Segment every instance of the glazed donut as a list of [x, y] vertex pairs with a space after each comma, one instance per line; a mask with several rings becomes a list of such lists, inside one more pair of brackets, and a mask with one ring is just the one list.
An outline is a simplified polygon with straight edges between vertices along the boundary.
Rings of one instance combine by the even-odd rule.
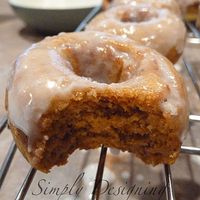
[[133, 4], [131, 5], [144, 4], [149, 4], [154, 7], [157, 8], [163, 8], [168, 9], [172, 12], [180, 16], [181, 14], [181, 12], [178, 3], [177, 4], [176, 0], [144, 0], [104, 0], [104, 2], [103, 4], [105, 9], [116, 6], [122, 5]]
[[177, 158], [188, 120], [187, 99], [185, 87], [181, 77], [167, 59], [152, 49], [138, 45], [134, 41], [120, 37], [98, 32], [82, 32], [78, 33], [63, 33], [53, 37], [49, 37], [31, 47], [17, 59], [11, 80], [7, 90], [9, 125], [18, 147], [34, 168], [47, 172], [52, 166], [65, 164], [69, 155], [77, 149], [93, 149], [101, 146], [101, 144], [126, 151], [133, 152], [146, 163], [155, 165], [159, 163], [173, 163]]
[[145, 4], [139, 4], [135, 6], [131, 5], [117, 6], [103, 12], [98, 15], [90, 22], [86, 28], [86, 30], [91, 31], [91, 30], [100, 31], [122, 36], [123, 38], [127, 37], [140, 43], [143, 45], [150, 47], [156, 50], [165, 56], [174, 63], [178, 60], [183, 51], [185, 42], [186, 33], [186, 29], [181, 19], [174, 14], [169, 11], [165, 9], [160, 9], [154, 8], [149, 5]]
[[180, 4], [179, 5], [182, 12], [183, 17], [187, 20], [190, 21], [195, 21], [197, 19], [198, 11], [198, 7], [200, 4], [200, 0], [178, 0], [176, 1]]

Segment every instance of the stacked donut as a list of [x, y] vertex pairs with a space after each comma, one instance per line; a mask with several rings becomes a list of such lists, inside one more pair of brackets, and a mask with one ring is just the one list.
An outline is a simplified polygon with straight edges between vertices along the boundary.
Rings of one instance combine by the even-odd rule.
[[104, 0], [103, 6], [104, 4], [104, 9], [109, 9], [107, 8], [112, 7], [118, 5], [123, 5], [129, 3], [133, 4], [131, 5], [135, 5], [138, 3], [150, 3], [154, 5], [155, 6], [160, 7], [167, 8], [174, 12], [174, 13], [178, 14], [188, 21], [195, 21], [197, 18], [198, 12], [198, 8], [200, 5], [200, 0], [159, 0], [148, 0], [150, 1], [144, 0]]
[[40, 42], [33, 45], [28, 49], [16, 60], [8, 88], [6, 101], [9, 120], [9, 125], [16, 143], [20, 150], [33, 167], [47, 173], [52, 166], [65, 164], [69, 156], [77, 149], [94, 149], [103, 145], [134, 153], [146, 163], [154, 165], [161, 163], [173, 164], [179, 155], [181, 144], [187, 128], [188, 118], [188, 104], [186, 88], [182, 78], [168, 59], [175, 63], [183, 51], [186, 32], [184, 25], [180, 18], [180, 13], [175, 2], [171, 0], [165, 1], [153, 0], [149, 1], [141, 0], [118, 0], [104, 4], [109, 8], [94, 18], [83, 33], [62, 33], [56, 36], [46, 38]]
[[143, 0], [114, 0], [109, 3], [104, 3], [108, 9], [97, 16], [92, 21], [88, 26], [86, 30], [91, 30], [100, 31], [122, 36], [122, 37], [129, 38], [143, 45], [147, 46], [156, 50], [165, 56], [171, 61], [175, 63], [183, 52], [186, 34], [186, 30], [184, 25], [180, 17], [180, 10], [175, 0], [149, 0], [151, 1]]

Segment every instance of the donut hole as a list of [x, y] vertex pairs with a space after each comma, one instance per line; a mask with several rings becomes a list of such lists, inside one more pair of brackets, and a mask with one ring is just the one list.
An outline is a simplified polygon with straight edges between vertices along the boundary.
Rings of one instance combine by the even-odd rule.
[[114, 68], [112, 63], [110, 63], [110, 69], [108, 63], [102, 62], [96, 66], [94, 67], [93, 65], [89, 66], [89, 65], [84, 67], [83, 65], [80, 69], [79, 77], [80, 76], [84, 77], [89, 78], [93, 81], [99, 82], [100, 83], [104, 83], [109, 84], [122, 82], [120, 81], [121, 73], [121, 68], [117, 66]]
[[[121, 52], [113, 52], [112, 46], [108, 46], [104, 47], [89, 48], [85, 47], [85, 49], [89, 49], [88, 51], [84, 52], [79, 52], [81, 51], [75, 52], [76, 58], [75, 57], [76, 63], [75, 61], [76, 65], [73, 65], [73, 70], [75, 74], [81, 77], [89, 78], [90, 79], [97, 82], [102, 83], [110, 84], [115, 83], [119, 83], [127, 80], [128, 78], [125, 74], [129, 72], [124, 70], [125, 66], [125, 61], [123, 57], [123, 53]], [[113, 55], [115, 54], [119, 54], [117, 56]]]
[[149, 8], [143, 8], [135, 10], [134, 11], [130, 9], [125, 9], [120, 15], [120, 21], [123, 22], [130, 22], [134, 23], [132, 22], [139, 23], [149, 21], [153, 19], [154, 18], [158, 17], [157, 13], [155, 12], [150, 11]]

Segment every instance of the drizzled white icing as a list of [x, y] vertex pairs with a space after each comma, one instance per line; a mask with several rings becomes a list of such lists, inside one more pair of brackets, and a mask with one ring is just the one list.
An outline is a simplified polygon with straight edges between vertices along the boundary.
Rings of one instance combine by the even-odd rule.
[[[127, 37], [136, 41], [144, 45], [152, 48], [156, 50], [162, 54], [166, 56], [172, 49], [176, 49], [178, 53], [182, 53], [184, 46], [185, 41], [186, 31], [185, 27], [181, 19], [174, 14], [165, 9], [155, 9], [148, 5], [144, 4], [141, 4], [136, 6], [127, 5], [114, 7], [100, 14], [95, 18], [92, 21], [87, 27], [86, 30], [95, 30], [114, 34], [123, 36], [124, 38]], [[124, 16], [131, 19], [126, 21], [125, 22]], [[143, 18], [146, 14], [148, 16], [142, 20], [141, 15]]]
[[[124, 89], [128, 89], [132, 91], [137, 90], [147, 95], [152, 94], [167, 94], [165, 103], [159, 101], [158, 103], [163, 111], [172, 115], [178, 115], [178, 110], [182, 109], [182, 113], [186, 112], [186, 99], [180, 85], [179, 81], [177, 81], [177, 74], [174, 70], [171, 64], [156, 52], [145, 47], [138, 46], [131, 40], [120, 37], [98, 32], [83, 32], [81, 33], [70, 33], [72, 34], [63, 33], [58, 36], [48, 38], [41, 42], [34, 45], [18, 58], [12, 79], [8, 89], [8, 107], [9, 119], [11, 123], [28, 135], [30, 139], [38, 136], [37, 124], [39, 119], [47, 110], [51, 102], [54, 97], [64, 97], [67, 101], [75, 96], [77, 97], [81, 92], [88, 91], [95, 93], [99, 91], [103, 92], [106, 89], [118, 93]], [[78, 68], [79, 76], [73, 71], [77, 70], [72, 61], [74, 58], [78, 64]], [[122, 70], [120, 78], [116, 79], [119, 70]], [[122, 68], [118, 67], [115, 62], [120, 63]], [[100, 66], [105, 71], [99, 72]], [[45, 140], [49, 139], [45, 135]], [[180, 121], [185, 119], [180, 118]]]
[[142, 3], [142, 4], [146, 3], [144, 4], [149, 4], [154, 7], [159, 8], [166, 8], [175, 13], [176, 14], [180, 15], [180, 10], [178, 5], [176, 1], [177, 0], [147, 0], [149, 1], [143, 0], [114, 0], [111, 4], [111, 6], [125, 5], [130, 4], [135, 6], [136, 5]]

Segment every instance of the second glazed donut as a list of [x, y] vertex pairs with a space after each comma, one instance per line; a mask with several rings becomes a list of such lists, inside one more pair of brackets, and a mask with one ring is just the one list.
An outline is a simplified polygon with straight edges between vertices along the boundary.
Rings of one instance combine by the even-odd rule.
[[107, 8], [121, 5], [125, 5], [129, 4], [134, 5], [144, 3], [151, 4], [153, 7], [158, 8], [164, 8], [168, 9], [175, 14], [180, 15], [181, 15], [180, 9], [178, 3], [174, 0], [164, 0], [166, 1], [160, 0], [104, 0], [103, 7], [104, 5], [104, 9], [108, 9]]
[[120, 35], [125, 38], [129, 38], [138, 42], [143, 45], [150, 47], [156, 50], [165, 56], [174, 63], [176, 62], [182, 53], [184, 48], [186, 34], [186, 30], [184, 25], [181, 19], [170, 11], [166, 9], [158, 9], [151, 6], [147, 4], [140, 4], [136, 5], [129, 5], [117, 6], [110, 9], [101, 13], [93, 19], [87, 27], [86, 30], [95, 30], [109, 33], [117, 35]]

